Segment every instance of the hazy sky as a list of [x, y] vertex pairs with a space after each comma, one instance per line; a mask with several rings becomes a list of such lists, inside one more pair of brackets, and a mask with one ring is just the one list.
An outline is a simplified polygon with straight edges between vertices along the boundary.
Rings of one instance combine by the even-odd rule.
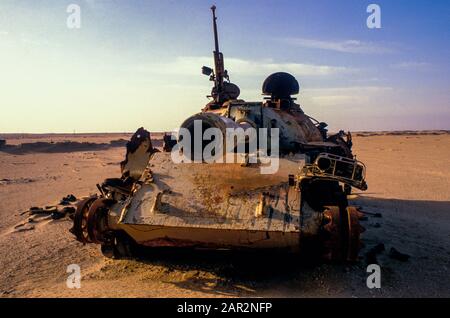
[[[113, 132], [132, 131], [141, 126], [153, 131], [170, 130], [177, 127], [186, 117], [200, 110], [207, 102], [206, 96], [212, 85], [200, 71], [202, 65], [212, 66], [213, 43], [210, 7], [214, 1], [118, 1], [98, 0], [18, 1], [0, 0], [0, 132]], [[307, 114], [329, 123], [331, 129], [372, 130], [421, 129], [450, 129], [450, 1], [353, 0], [335, 1], [216, 0], [221, 48], [232, 81], [240, 86], [242, 99], [261, 101], [261, 85], [266, 76], [277, 71], [288, 71], [296, 77], [301, 87], [298, 100]], [[371, 2], [381, 6], [381, 29], [370, 29], [366, 27], [367, 7]], [[67, 28], [67, 6], [72, 3], [81, 7], [81, 29]]]

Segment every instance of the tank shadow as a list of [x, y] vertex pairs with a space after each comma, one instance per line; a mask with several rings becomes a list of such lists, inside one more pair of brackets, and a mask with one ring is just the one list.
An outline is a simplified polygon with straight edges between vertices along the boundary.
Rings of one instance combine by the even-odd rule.
[[[294, 282], [300, 279], [306, 279], [307, 274], [316, 270], [318, 266], [330, 266], [316, 261], [303, 255], [275, 250], [242, 251], [230, 250], [197, 250], [182, 248], [163, 248], [155, 249], [145, 248], [137, 260], [146, 264], [163, 266], [172, 271], [187, 273], [186, 278], [180, 281], [169, 282], [179, 288], [191, 290], [218, 296], [257, 296], [263, 290], [283, 282]], [[334, 265], [343, 269], [342, 265]]]
[[[367, 219], [360, 222], [366, 229], [362, 236], [362, 241], [365, 245], [360, 252], [360, 260], [353, 264], [333, 264], [317, 261], [317, 257], [308, 253], [296, 254], [275, 250], [236, 251], [226, 250], [197, 250], [178, 248], [145, 249], [145, 253], [140, 255], [137, 261], [150, 265], [158, 265], [183, 274], [181, 279], [167, 281], [179, 288], [199, 292], [213, 296], [282, 297], [334, 297], [388, 297], [449, 296], [450, 277], [445, 269], [450, 262], [450, 202], [383, 199], [359, 196], [356, 200], [352, 200], [349, 204], [362, 206], [364, 210], [370, 213], [381, 213], [382, 218], [367, 214]], [[366, 284], [368, 260], [366, 256], [370, 249], [381, 242], [386, 249], [378, 254], [376, 261], [381, 267], [382, 281], [382, 289], [369, 289]], [[389, 252], [392, 247], [411, 256], [408, 261], [402, 262], [389, 256]]]

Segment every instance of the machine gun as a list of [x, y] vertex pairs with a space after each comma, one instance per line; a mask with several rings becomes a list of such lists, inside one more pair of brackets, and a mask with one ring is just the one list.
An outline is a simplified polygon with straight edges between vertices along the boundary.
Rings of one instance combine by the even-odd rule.
[[[213, 53], [214, 59], [214, 71], [212, 68], [205, 66], [202, 67], [202, 73], [205, 75], [210, 76], [210, 80], [214, 82], [214, 87], [212, 88], [211, 95], [207, 96], [213, 98], [213, 102], [208, 105], [212, 108], [216, 108], [220, 107], [223, 103], [229, 100], [235, 99], [240, 95], [240, 91], [237, 85], [230, 83], [229, 76], [227, 71], [224, 67], [224, 61], [222, 52], [220, 52], [219, 47], [218, 35], [217, 26], [217, 18], [215, 14], [216, 6], [211, 7], [213, 18], [214, 44], [215, 44]], [[227, 80], [226, 82], [223, 80]]]

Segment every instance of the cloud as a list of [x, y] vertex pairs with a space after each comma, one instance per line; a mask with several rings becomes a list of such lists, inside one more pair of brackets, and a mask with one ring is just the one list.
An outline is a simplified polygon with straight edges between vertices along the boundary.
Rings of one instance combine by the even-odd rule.
[[310, 39], [300, 38], [286, 38], [281, 40], [286, 44], [294, 46], [314, 49], [318, 49], [349, 53], [372, 54], [382, 54], [395, 52], [395, 50], [391, 48], [385, 47], [377, 43], [371, 42], [365, 42], [357, 40], [330, 41]]
[[394, 64], [391, 65], [391, 68], [399, 70], [426, 70], [430, 69], [431, 65], [430, 63], [424, 62], [420, 62], [409, 61], [405, 62], [402, 62]]
[[106, 0], [84, 0], [84, 1], [87, 5], [89, 7], [93, 9], [97, 9], [102, 7], [104, 5], [108, 3], [108, 1]]
[[317, 105], [325, 107], [332, 106], [343, 106], [362, 105], [366, 104], [374, 98], [392, 91], [392, 87], [378, 86], [355, 86], [351, 87], [320, 88], [305, 89], [303, 94], [306, 99]]
[[[249, 60], [234, 58], [225, 58], [225, 66], [233, 76], [266, 76], [274, 72], [283, 71], [291, 73], [295, 76], [327, 76], [358, 71], [356, 69], [340, 66], [321, 65], [297, 63], [275, 63], [272, 59], [258, 60]], [[213, 61], [211, 57], [191, 57], [185, 56], [183, 57], [178, 57], [174, 60], [169, 62], [162, 62], [146, 64], [137, 66], [137, 71], [144, 72], [148, 72], [156, 74], [177, 75], [192, 75], [196, 76], [200, 71], [201, 66], [206, 65], [211, 65]]]

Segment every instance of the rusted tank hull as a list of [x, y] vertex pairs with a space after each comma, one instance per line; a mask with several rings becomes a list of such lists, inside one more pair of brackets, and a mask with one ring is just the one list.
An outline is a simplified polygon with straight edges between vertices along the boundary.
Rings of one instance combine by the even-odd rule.
[[235, 164], [204, 164], [200, 163], [176, 164], [170, 159], [170, 153], [161, 152], [153, 154], [150, 160], [151, 168], [143, 179], [148, 180], [138, 187], [130, 201], [121, 201], [109, 207], [108, 220], [109, 227], [114, 230], [123, 230], [139, 244], [150, 246], [164, 245], [207, 247], [286, 248], [298, 248], [301, 228], [298, 192], [288, 186], [287, 176], [299, 171], [304, 156], [295, 156], [281, 160], [278, 172], [272, 175], [261, 175], [258, 167]]
[[123, 224], [118, 226], [131, 237], [140, 245], [151, 247], [182, 247], [205, 248], [218, 249], [222, 248], [235, 249], [284, 249], [295, 252], [299, 250], [300, 242], [300, 232], [262, 231], [234, 230], [203, 228], [192, 229], [184, 227], [158, 226], [144, 225], [131, 225]]
[[[305, 163], [305, 156], [301, 154], [279, 157], [279, 169], [273, 174], [260, 174], [260, 164], [218, 163], [213, 164], [199, 163], [176, 163], [171, 159], [172, 152], [145, 151], [143, 155], [148, 156], [148, 165], [135, 165], [129, 160], [123, 167], [123, 171], [130, 171], [140, 176], [127, 190], [127, 181], [113, 183], [107, 180], [99, 188], [103, 195], [95, 196], [81, 202], [75, 216], [73, 232], [82, 243], [100, 243], [106, 255], [117, 255], [110, 250], [118, 250], [123, 243], [119, 243], [124, 233], [127, 241], [142, 246], [247, 249], [282, 249], [299, 252], [308, 242], [320, 243], [323, 248], [318, 252], [328, 259], [355, 260], [358, 254], [360, 233], [364, 230], [358, 224], [359, 213], [355, 208], [347, 206], [346, 196], [338, 182], [345, 182], [360, 188], [365, 187], [364, 179], [354, 180], [355, 176], [364, 177], [364, 167], [356, 161], [337, 156], [319, 155], [315, 163]], [[321, 171], [324, 159], [329, 160], [327, 170]], [[355, 173], [357, 166], [361, 173]], [[347, 176], [347, 171], [354, 172]]]

